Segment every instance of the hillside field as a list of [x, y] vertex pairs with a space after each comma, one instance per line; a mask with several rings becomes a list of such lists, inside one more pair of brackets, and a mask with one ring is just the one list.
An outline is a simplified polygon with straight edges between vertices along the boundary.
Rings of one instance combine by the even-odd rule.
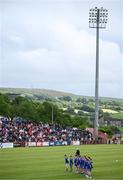
[[109, 109], [102, 109], [103, 112], [105, 113], [105, 112], [109, 113], [114, 114], [118, 113], [118, 111], [116, 111]]
[[55, 180], [62, 179], [68, 180], [67, 179], [71, 180], [76, 179], [86, 179], [85, 177], [80, 174], [76, 174], [73, 172], [65, 172], [64, 158], [64, 154], [70, 155], [75, 153], [77, 147], [80, 149], [81, 153], [82, 154], [91, 156], [93, 160], [93, 165], [94, 167], [92, 171], [92, 179], [97, 180], [113, 180], [111, 179], [118, 180], [123, 179], [123, 145], [82, 145], [84, 146], [62, 146], [56, 147], [24, 148], [4, 149], [0, 149], [0, 179], [38, 179], [42, 180], [49, 179]]

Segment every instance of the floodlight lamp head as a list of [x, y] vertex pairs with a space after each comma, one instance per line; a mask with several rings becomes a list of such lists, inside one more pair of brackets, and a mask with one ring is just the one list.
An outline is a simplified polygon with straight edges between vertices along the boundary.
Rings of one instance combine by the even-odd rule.
[[90, 9], [89, 14], [89, 27], [92, 28], [106, 28], [108, 14], [108, 10], [107, 9], [103, 9], [103, 8], [102, 6], [99, 10], [96, 6], [95, 8]]

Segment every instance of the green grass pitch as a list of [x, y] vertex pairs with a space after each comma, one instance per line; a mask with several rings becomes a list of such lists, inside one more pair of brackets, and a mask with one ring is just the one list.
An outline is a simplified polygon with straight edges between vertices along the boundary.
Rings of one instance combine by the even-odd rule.
[[116, 180], [121, 179], [123, 180], [123, 145], [83, 145], [82, 146], [70, 146], [48, 147], [44, 147], [36, 148], [38, 147], [28, 148], [22, 148], [4, 149], [0, 149], [0, 179], [13, 179], [11, 180], [18, 179], [35, 179], [46, 180], [44, 179], [51, 180], [49, 179], [55, 180], [62, 179], [67, 180], [67, 179], [71, 180], [75, 179], [86, 179], [85, 177], [80, 174], [76, 174], [73, 172], [65, 172], [64, 158], [64, 154], [70, 155], [75, 153], [77, 147], [80, 149], [81, 154], [91, 156], [93, 160], [93, 165], [94, 167], [92, 171], [92, 179], [99, 180]]

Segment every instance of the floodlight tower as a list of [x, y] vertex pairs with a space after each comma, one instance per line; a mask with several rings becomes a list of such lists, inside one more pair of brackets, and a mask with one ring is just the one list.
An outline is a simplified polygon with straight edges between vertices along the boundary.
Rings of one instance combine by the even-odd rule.
[[94, 128], [94, 138], [96, 139], [98, 136], [98, 126], [99, 110], [99, 30], [100, 28], [105, 29], [106, 27], [108, 14], [108, 10], [107, 9], [103, 9], [103, 8], [102, 6], [99, 10], [96, 6], [95, 8], [90, 9], [89, 14], [89, 28], [96, 28], [96, 64], [95, 81], [95, 111]]

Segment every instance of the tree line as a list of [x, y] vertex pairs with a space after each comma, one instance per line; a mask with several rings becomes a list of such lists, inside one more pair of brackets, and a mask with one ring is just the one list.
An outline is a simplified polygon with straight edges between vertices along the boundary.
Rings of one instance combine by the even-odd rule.
[[89, 126], [89, 124], [88, 117], [81, 116], [77, 115], [76, 116], [72, 116], [68, 113], [64, 112], [63, 110], [58, 108], [57, 105], [56, 105], [51, 102], [46, 101], [42, 103], [33, 101], [25, 97], [18, 96], [13, 99], [13, 100], [6, 94], [0, 94], [0, 115], [3, 116], [12, 118], [15, 117], [23, 117], [21, 118], [28, 120], [26, 121], [39, 122], [48, 123], [52, 123], [52, 119], [54, 123], [55, 123], [66, 126], [78, 127], [82, 129], [83, 129]]

